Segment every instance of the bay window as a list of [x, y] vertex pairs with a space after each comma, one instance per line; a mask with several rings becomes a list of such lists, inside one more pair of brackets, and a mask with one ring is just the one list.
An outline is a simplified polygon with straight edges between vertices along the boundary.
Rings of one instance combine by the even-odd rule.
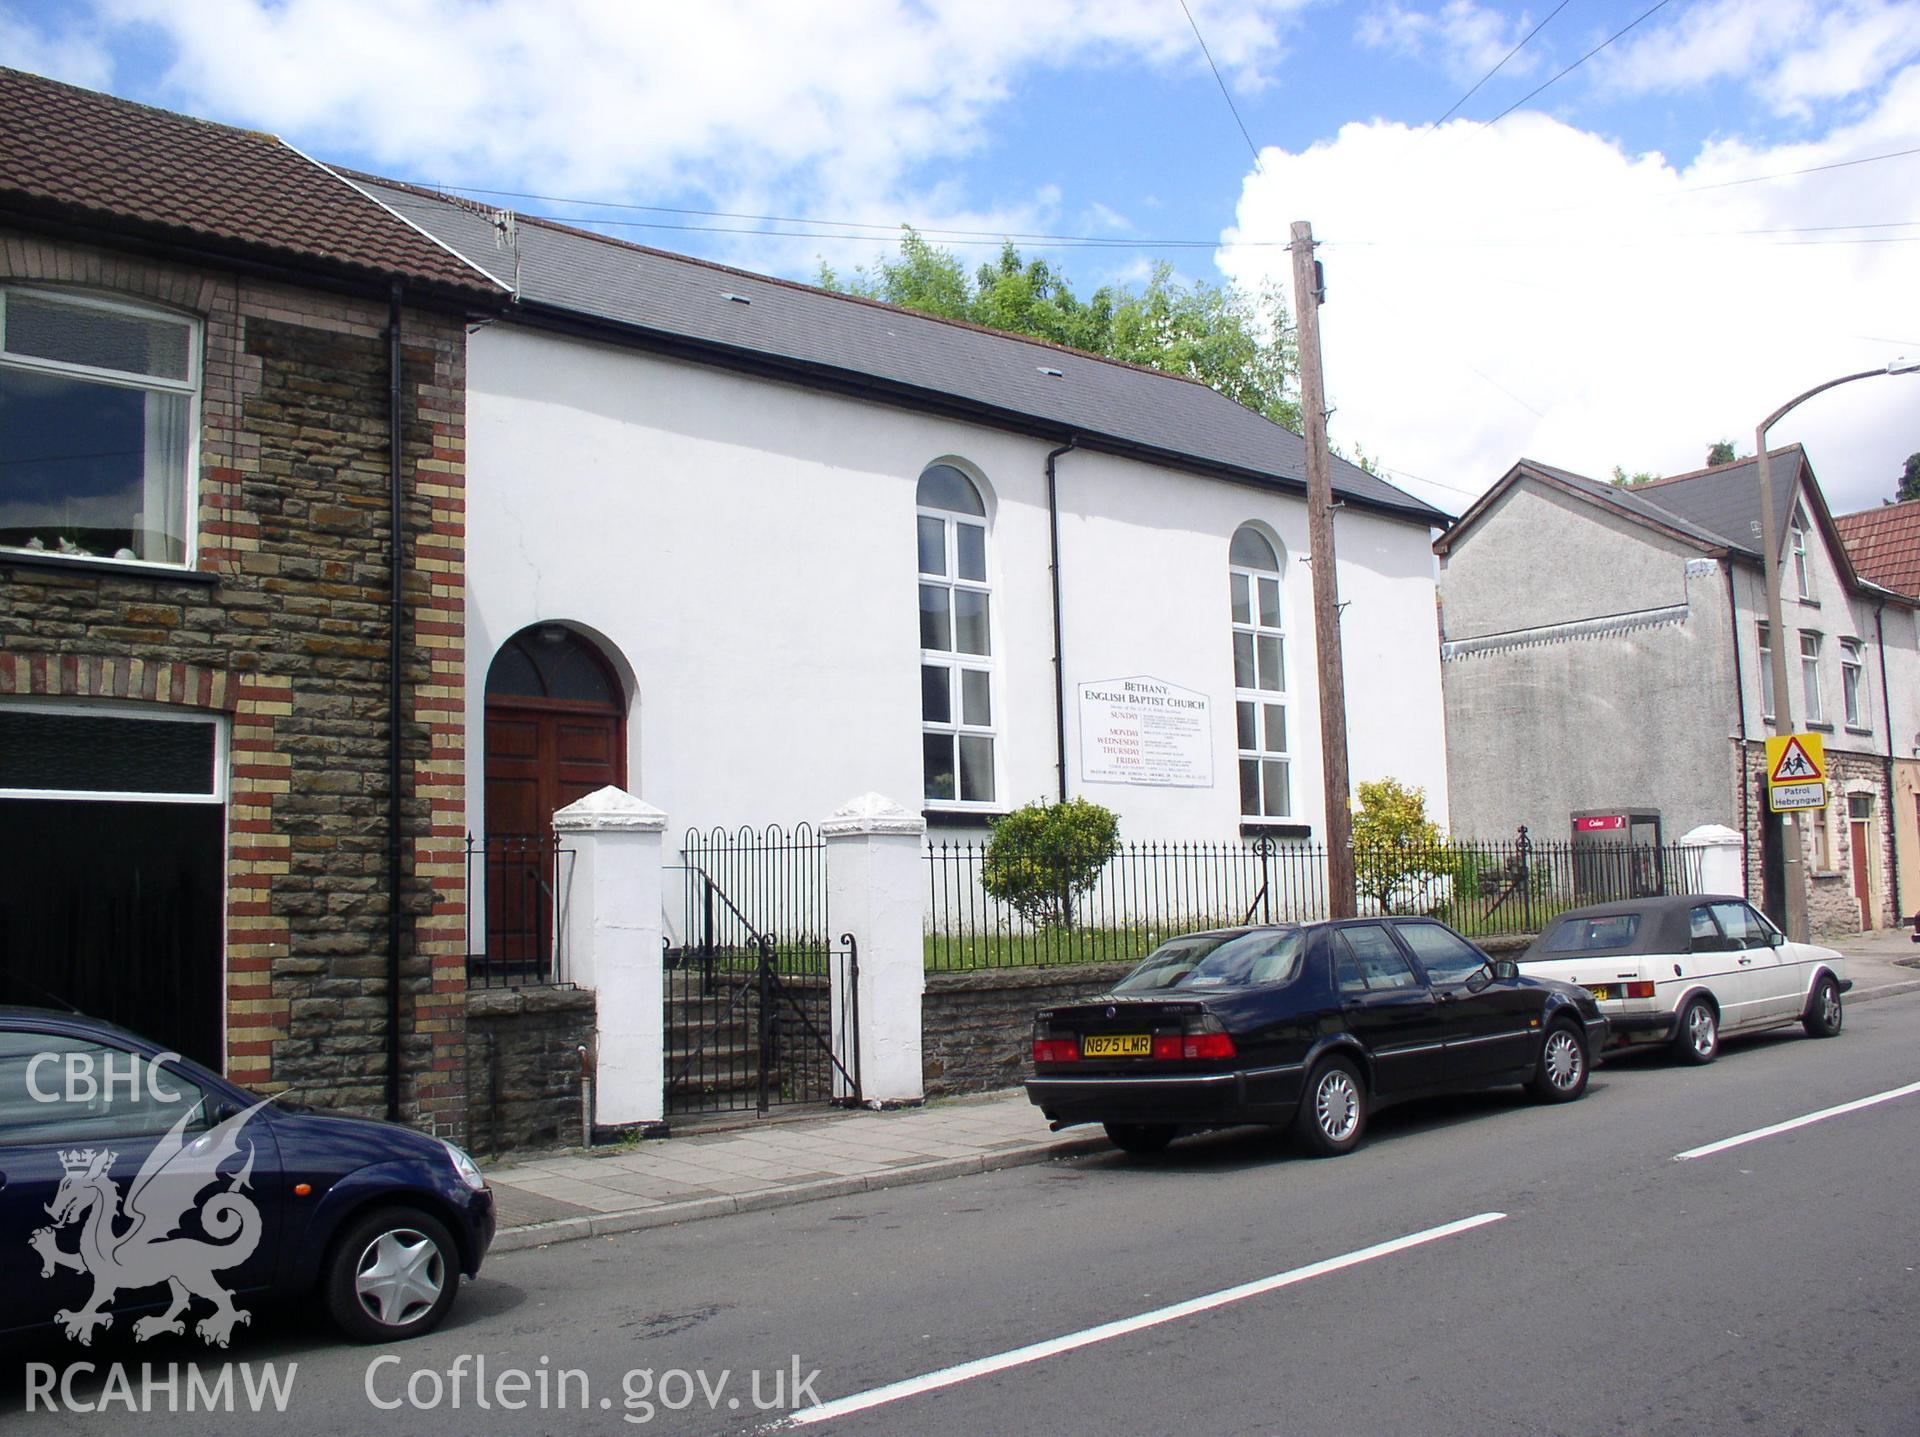
[[194, 320], [104, 299], [28, 288], [0, 287], [0, 549], [179, 565], [189, 562], [193, 457], [198, 416], [199, 330]]

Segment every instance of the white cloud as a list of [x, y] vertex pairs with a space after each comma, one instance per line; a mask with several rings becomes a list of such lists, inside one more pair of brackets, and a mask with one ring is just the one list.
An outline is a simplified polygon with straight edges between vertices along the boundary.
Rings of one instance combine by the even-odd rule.
[[88, 33], [45, 33], [0, 10], [0, 64], [92, 89], [106, 89], [112, 76], [112, 62], [104, 46]]
[[[1356, 29], [1357, 38], [1367, 47], [1421, 59], [1436, 59], [1455, 80], [1463, 84], [1478, 80], [1502, 60], [1534, 23], [1526, 13], [1510, 18], [1499, 11], [1464, 0], [1448, 0], [1435, 11], [1417, 9], [1389, 0], [1366, 11]], [[1503, 75], [1526, 75], [1539, 63], [1534, 52], [1524, 51], [1502, 66]]]
[[[1016, 84], [1035, 70], [1139, 63], [1191, 72], [1205, 68], [1184, 13], [1164, 0], [839, 0], [827, 5], [767, 4], [762, 0], [711, 0], [680, 6], [595, 0], [219, 0], [95, 0], [95, 21], [107, 36], [172, 55], [158, 99], [179, 109], [279, 132], [316, 155], [358, 154], [383, 171], [418, 180], [647, 201], [695, 194], [722, 211], [818, 215], [884, 224], [907, 212], [944, 225], [1032, 229], [1052, 215], [1049, 195], [1001, 197], [984, 213], [927, 174], [978, 149]], [[1213, 55], [1237, 85], [1255, 86], [1280, 57], [1283, 31], [1307, 0], [1194, 0]], [[755, 252], [756, 264], [801, 263], [816, 250], [841, 263], [873, 248], [808, 242]], [[673, 235], [634, 230], [636, 237], [674, 243]]]
[[1594, 73], [1602, 89], [1626, 96], [1689, 90], [1719, 79], [1745, 80], [1762, 101], [1778, 113], [1806, 116], [1813, 102], [1841, 99], [1873, 88], [1920, 53], [1920, 6], [1909, 0], [1708, 0], [1681, 9], [1674, 19], [1637, 34], [1596, 59]]
[[[1387, 123], [1352, 124], [1300, 155], [1269, 149], [1261, 172], [1245, 181], [1234, 238], [1284, 241], [1291, 219], [1313, 220], [1331, 290], [1321, 321], [1335, 440], [1357, 441], [1390, 465], [1469, 492], [1480, 492], [1523, 455], [1602, 477], [1616, 464], [1673, 474], [1700, 466], [1711, 441], [1727, 438], [1749, 450], [1757, 420], [1806, 387], [1920, 349], [1920, 302], [1915, 243], [1807, 243], [1847, 238], [1920, 240], [1920, 228], [1756, 234], [1752, 232], [1920, 219], [1920, 155], [1751, 185], [1727, 182], [1920, 146], [1920, 65], [1895, 77], [1866, 118], [1815, 141], [1769, 149], [1723, 141], [1677, 168], [1659, 155], [1629, 156], [1603, 138], [1526, 111], [1489, 130], [1461, 122], [1425, 132]], [[1855, 384], [1814, 401], [1773, 430], [1772, 442], [1805, 441], [1836, 509], [1866, 507], [1890, 492], [1903, 458], [1920, 447], [1920, 378], [1886, 378]], [[1242, 282], [1288, 277], [1284, 249], [1228, 248], [1221, 266]], [[1457, 510], [1471, 495], [1437, 489], [1418, 492]]]

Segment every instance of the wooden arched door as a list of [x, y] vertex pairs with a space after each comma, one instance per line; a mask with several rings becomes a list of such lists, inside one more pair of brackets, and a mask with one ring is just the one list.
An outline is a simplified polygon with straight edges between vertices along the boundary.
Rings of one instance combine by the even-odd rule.
[[551, 826], [553, 812], [606, 785], [625, 786], [625, 695], [609, 663], [590, 641], [561, 624], [543, 624], [516, 633], [494, 658], [486, 681], [484, 806], [488, 966], [543, 967], [550, 958], [558, 861]]

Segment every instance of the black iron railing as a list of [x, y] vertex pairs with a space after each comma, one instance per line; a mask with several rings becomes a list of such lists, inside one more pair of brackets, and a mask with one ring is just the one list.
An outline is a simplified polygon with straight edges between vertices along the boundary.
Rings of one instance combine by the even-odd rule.
[[565, 889], [572, 870], [573, 852], [549, 835], [500, 835], [477, 839], [469, 835], [466, 846], [466, 935], [468, 987], [477, 988], [568, 982]]
[[666, 1079], [668, 1112], [683, 1114], [751, 1109], [763, 1112], [783, 1104], [860, 1101], [858, 1034], [858, 954], [851, 934], [832, 941], [827, 912], [825, 844], [809, 825], [784, 828], [689, 831], [666, 896]]
[[[1144, 842], [1124, 844], [1073, 906], [1071, 923], [1031, 923], [981, 887], [986, 844], [937, 842], [927, 850], [926, 966], [932, 971], [1132, 960], [1168, 937], [1213, 927], [1312, 920], [1327, 916], [1327, 850], [1321, 845], [1257, 839], [1239, 842]], [[1524, 828], [1508, 842], [1448, 840], [1429, 845], [1357, 845], [1354, 855], [1360, 912], [1433, 914], [1471, 936], [1534, 932], [1551, 917], [1572, 907], [1629, 897], [1698, 889], [1701, 855], [1677, 846], [1535, 843]]]

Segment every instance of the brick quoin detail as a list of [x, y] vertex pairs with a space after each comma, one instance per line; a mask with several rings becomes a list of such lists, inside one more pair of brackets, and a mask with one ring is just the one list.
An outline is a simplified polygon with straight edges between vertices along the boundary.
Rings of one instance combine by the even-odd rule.
[[274, 878], [286, 872], [286, 839], [272, 831], [274, 797], [286, 788], [287, 757], [275, 748], [274, 729], [277, 715], [288, 710], [291, 692], [285, 682], [182, 663], [0, 649], [0, 695], [76, 699], [124, 699], [221, 712], [230, 718], [230, 751], [225, 968], [227, 1073], [237, 1082], [273, 1089], [270, 1059], [273, 1041], [285, 1036], [287, 1003], [272, 994], [271, 961], [287, 952], [286, 922], [273, 915], [270, 891]]
[[[136, 700], [226, 713], [231, 731], [226, 966], [229, 1074], [253, 1087], [294, 1090], [313, 1104], [384, 1113], [386, 1068], [389, 427], [387, 300], [299, 288], [0, 228], [0, 277], [155, 304], [197, 316], [204, 336], [197, 474], [196, 577], [39, 562], [0, 552], [0, 696]], [[406, 307], [402, 314], [402, 761], [403, 791], [402, 1108], [405, 1119], [457, 1138], [465, 1129], [464, 602], [466, 337], [462, 317]]]

